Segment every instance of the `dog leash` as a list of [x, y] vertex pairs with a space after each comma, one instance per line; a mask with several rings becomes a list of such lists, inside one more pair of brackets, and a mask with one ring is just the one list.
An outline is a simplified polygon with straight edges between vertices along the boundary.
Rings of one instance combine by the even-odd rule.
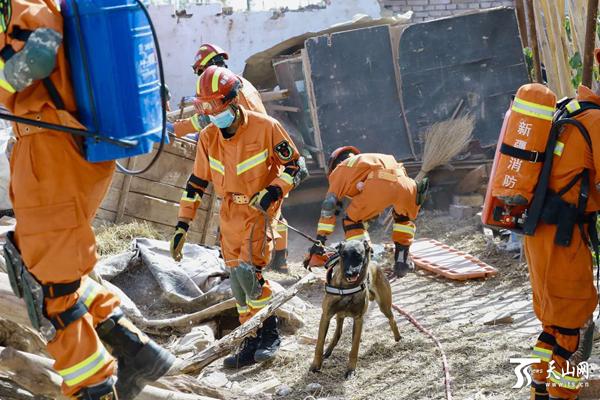
[[447, 359], [446, 355], [439, 341], [435, 335], [430, 331], [424, 327], [417, 321], [415, 317], [408, 312], [397, 305], [393, 303], [391, 308], [393, 308], [410, 322], [420, 331], [433, 340], [441, 353], [445, 384], [446, 398], [448, 400], [452, 400], [451, 387], [450, 374], [450, 370]]
[[314, 238], [280, 219], [271, 216], [263, 210], [257, 208], [260, 212], [272, 220], [280, 224], [285, 226], [289, 229], [316, 245], [321, 247], [326, 250], [334, 251], [335, 249], [325, 245], [320, 241]]

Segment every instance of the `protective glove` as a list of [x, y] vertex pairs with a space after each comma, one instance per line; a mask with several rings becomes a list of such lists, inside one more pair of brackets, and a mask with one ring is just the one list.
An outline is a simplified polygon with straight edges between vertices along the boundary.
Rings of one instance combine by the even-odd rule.
[[394, 270], [394, 275], [399, 278], [406, 276], [407, 273], [414, 271], [414, 264], [412, 260], [409, 256], [409, 246], [402, 245], [398, 243], [395, 243], [395, 254], [394, 261], [395, 259]]
[[190, 225], [180, 220], [176, 226], [176, 229], [170, 243], [170, 249], [172, 258], [176, 261], [180, 261], [182, 258], [182, 250], [184, 245], [186, 241], [187, 232]]
[[250, 206], [255, 208], [266, 213], [268, 213], [272, 205], [281, 199], [283, 194], [282, 189], [278, 186], [273, 185], [269, 185], [264, 189], [257, 193], [252, 196], [249, 203]]
[[40, 28], [32, 32], [23, 48], [9, 59], [5, 64], [4, 69], [5, 80], [18, 92], [22, 91], [29, 86], [35, 81], [46, 78], [50, 75], [55, 68], [58, 49], [62, 41], [62, 34], [49, 28]]
[[305, 256], [303, 264], [304, 268], [308, 269], [313, 266], [320, 267], [324, 266], [328, 258], [328, 257], [325, 253], [324, 245], [327, 239], [327, 237], [323, 235], [318, 235], [317, 239], [320, 243], [320, 245], [316, 243], [309, 249], [309, 253]]

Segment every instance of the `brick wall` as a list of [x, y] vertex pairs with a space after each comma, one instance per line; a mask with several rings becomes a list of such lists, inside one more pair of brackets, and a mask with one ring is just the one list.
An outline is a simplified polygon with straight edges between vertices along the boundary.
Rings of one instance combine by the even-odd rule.
[[394, 14], [401, 13], [411, 10], [414, 12], [413, 21], [419, 22], [457, 14], [474, 9], [483, 9], [501, 6], [507, 6], [514, 7], [514, 0], [421, 0], [379, 0], [382, 5], [383, 9]]

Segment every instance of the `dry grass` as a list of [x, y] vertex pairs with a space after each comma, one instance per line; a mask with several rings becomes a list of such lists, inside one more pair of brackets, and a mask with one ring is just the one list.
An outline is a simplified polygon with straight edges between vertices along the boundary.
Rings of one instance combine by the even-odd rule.
[[130, 246], [132, 239], [140, 237], [155, 239], [164, 239], [163, 235], [147, 223], [135, 221], [127, 224], [110, 224], [102, 225], [96, 229], [96, 236], [98, 248], [97, 250], [100, 256], [104, 256], [108, 255], [117, 254], [127, 250]]
[[424, 149], [423, 153], [421, 170], [415, 180], [419, 180], [436, 167], [446, 164], [463, 151], [468, 145], [471, 140], [474, 127], [474, 116], [463, 116], [455, 119], [443, 121], [432, 125], [423, 135]]

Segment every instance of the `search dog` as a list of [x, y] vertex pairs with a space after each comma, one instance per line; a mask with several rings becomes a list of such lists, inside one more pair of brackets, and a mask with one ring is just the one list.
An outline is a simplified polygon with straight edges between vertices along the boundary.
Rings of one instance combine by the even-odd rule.
[[[328, 262], [329, 267], [327, 273], [326, 294], [323, 301], [318, 337], [313, 361], [310, 367], [310, 372], [316, 372], [321, 369], [323, 360], [331, 355], [341, 336], [344, 318], [349, 317], [353, 318], [352, 346], [344, 378], [348, 379], [354, 376], [355, 372], [364, 316], [367, 311], [370, 301], [376, 300], [382, 313], [387, 317], [396, 342], [402, 339], [391, 309], [392, 301], [392, 294], [390, 284], [382, 269], [370, 263], [372, 250], [368, 241], [351, 240], [340, 244], [336, 247], [337, 252]], [[323, 354], [325, 341], [332, 316], [336, 317], [336, 328], [333, 339]]]

